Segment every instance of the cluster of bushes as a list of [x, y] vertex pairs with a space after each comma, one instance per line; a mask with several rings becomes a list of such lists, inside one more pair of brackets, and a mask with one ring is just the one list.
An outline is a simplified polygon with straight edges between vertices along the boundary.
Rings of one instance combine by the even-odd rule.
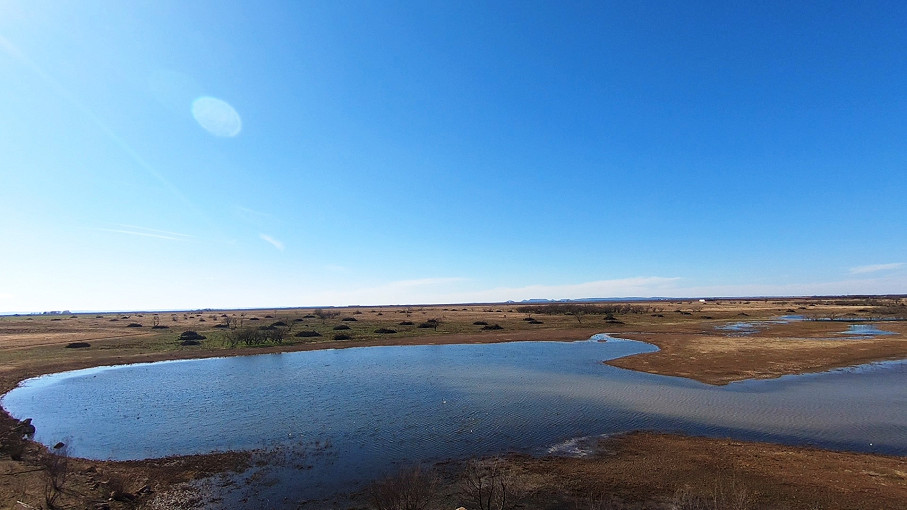
[[255, 346], [267, 344], [281, 344], [286, 337], [289, 331], [286, 327], [270, 325], [258, 328], [238, 328], [231, 331], [225, 336], [227, 342], [231, 347], [235, 347], [240, 344], [248, 346]]
[[[426, 468], [418, 465], [404, 469], [370, 484], [365, 492], [370, 508], [377, 510], [428, 510], [434, 508], [453, 508], [458, 502], [473, 510], [512, 510], [534, 506], [528, 504], [536, 498], [538, 487], [500, 458], [469, 460], [459, 469], [459, 473], [445, 473], [434, 468]], [[668, 502], [666, 507], [678, 510], [750, 510], [758, 507], [757, 494], [737, 479], [719, 476], [711, 487], [681, 487]], [[597, 488], [586, 494], [564, 489], [556, 506], [550, 506], [551, 493], [546, 508], [574, 508], [578, 510], [600, 510], [638, 507], [609, 492], [607, 485]], [[573, 505], [564, 504], [570, 499], [575, 500]]]
[[[472, 460], [467, 462], [459, 477], [456, 497], [478, 510], [511, 510], [517, 508], [524, 491], [524, 487], [518, 487], [515, 479], [499, 458], [488, 460]], [[427, 510], [438, 506], [439, 499], [444, 499], [439, 492], [442, 482], [440, 474], [435, 469], [427, 469], [417, 465], [372, 483], [366, 490], [371, 508], [378, 510]]]

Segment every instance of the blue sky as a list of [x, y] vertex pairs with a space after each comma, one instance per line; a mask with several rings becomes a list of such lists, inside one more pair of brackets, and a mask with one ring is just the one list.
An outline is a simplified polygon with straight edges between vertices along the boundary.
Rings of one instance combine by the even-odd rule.
[[900, 2], [758, 2], [758, 6], [732, 2], [344, 2], [90, 1], [0, 0], [0, 311], [156, 309], [466, 302], [537, 298], [907, 293], [907, 4]]

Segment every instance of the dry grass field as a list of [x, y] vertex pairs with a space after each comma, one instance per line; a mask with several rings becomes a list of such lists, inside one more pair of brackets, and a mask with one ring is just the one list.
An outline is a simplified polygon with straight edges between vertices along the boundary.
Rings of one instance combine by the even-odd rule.
[[[110, 364], [358, 346], [543, 340], [572, 341], [603, 333], [657, 344], [659, 351], [610, 361], [611, 366], [690, 378], [711, 384], [824, 370], [882, 360], [907, 358], [907, 321], [876, 322], [877, 327], [897, 334], [855, 338], [842, 333], [853, 323], [845, 320], [907, 318], [907, 299], [891, 297], [837, 299], [730, 300], [573, 304], [515, 304], [332, 308], [8, 316], [0, 317], [0, 391], [8, 391], [23, 379], [46, 373]], [[536, 501], [526, 508], [603, 508], [669, 507], [682, 487], [698, 490], [711, 473], [721, 471], [720, 459], [733, 463], [736, 480], [762, 495], [755, 501], [778, 508], [886, 508], [885, 502], [907, 505], [907, 469], [902, 458], [817, 451], [789, 447], [651, 434], [632, 434], [613, 441], [607, 454], [583, 459], [509, 459], [513, 469], [541, 472]], [[69, 508], [130, 508], [150, 505], [182, 482], [243, 464], [247, 456], [237, 454], [130, 463], [112, 463], [72, 460], [73, 474], [53, 504]], [[11, 440], [16, 422], [3, 412], [0, 434], [0, 508], [47, 508], [44, 493], [48, 475], [47, 450], [35, 444]], [[581, 493], [595, 489], [586, 482], [598, 479], [621, 506], [596, 506]], [[206, 338], [188, 343], [179, 338], [185, 331], [195, 331]], [[777, 321], [783, 315], [800, 315], [811, 320]]]

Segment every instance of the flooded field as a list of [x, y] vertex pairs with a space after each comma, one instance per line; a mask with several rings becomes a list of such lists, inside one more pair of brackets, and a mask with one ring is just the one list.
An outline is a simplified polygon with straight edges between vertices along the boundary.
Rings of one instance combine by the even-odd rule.
[[720, 388], [681, 378], [641, 373], [603, 365], [605, 360], [656, 349], [645, 343], [598, 337], [586, 342], [522, 342], [482, 345], [440, 345], [357, 348], [106, 367], [57, 374], [29, 380], [3, 398], [2, 405], [17, 418], [33, 417], [38, 440], [49, 445], [65, 439], [74, 455], [99, 459], [134, 459], [238, 449], [256, 449], [289, 452], [282, 468], [270, 468], [259, 489], [272, 495], [289, 490], [317, 496], [360, 484], [403, 464], [508, 452], [547, 453], [559, 450], [582, 454], [583, 437], [639, 430], [667, 431], [902, 455], [907, 454], [907, 399], [905, 362], [889, 362], [830, 372], [733, 383]]

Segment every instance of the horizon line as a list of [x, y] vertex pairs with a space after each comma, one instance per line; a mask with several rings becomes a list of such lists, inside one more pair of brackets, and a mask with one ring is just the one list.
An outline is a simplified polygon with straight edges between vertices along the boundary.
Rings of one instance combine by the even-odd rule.
[[523, 305], [541, 303], [588, 303], [604, 301], [617, 302], [677, 301], [700, 300], [722, 301], [731, 300], [763, 300], [786, 299], [819, 299], [846, 298], [850, 299], [867, 298], [907, 298], [907, 294], [834, 294], [830, 295], [764, 295], [742, 296], [703, 296], [669, 297], [654, 296], [646, 297], [594, 297], [571, 299], [557, 299], [539, 298], [516, 301], [511, 300], [503, 301], [448, 303], [370, 304], [324, 305], [230, 307], [218, 308], [155, 309], [86, 310], [50, 310], [38, 312], [8, 311], [0, 311], [0, 316], [19, 316], [79, 314], [150, 313], [204, 312], [215, 311], [242, 311], [335, 308], [365, 308], [369, 307], [380, 308], [407, 307], [472, 306], [493, 305]]

